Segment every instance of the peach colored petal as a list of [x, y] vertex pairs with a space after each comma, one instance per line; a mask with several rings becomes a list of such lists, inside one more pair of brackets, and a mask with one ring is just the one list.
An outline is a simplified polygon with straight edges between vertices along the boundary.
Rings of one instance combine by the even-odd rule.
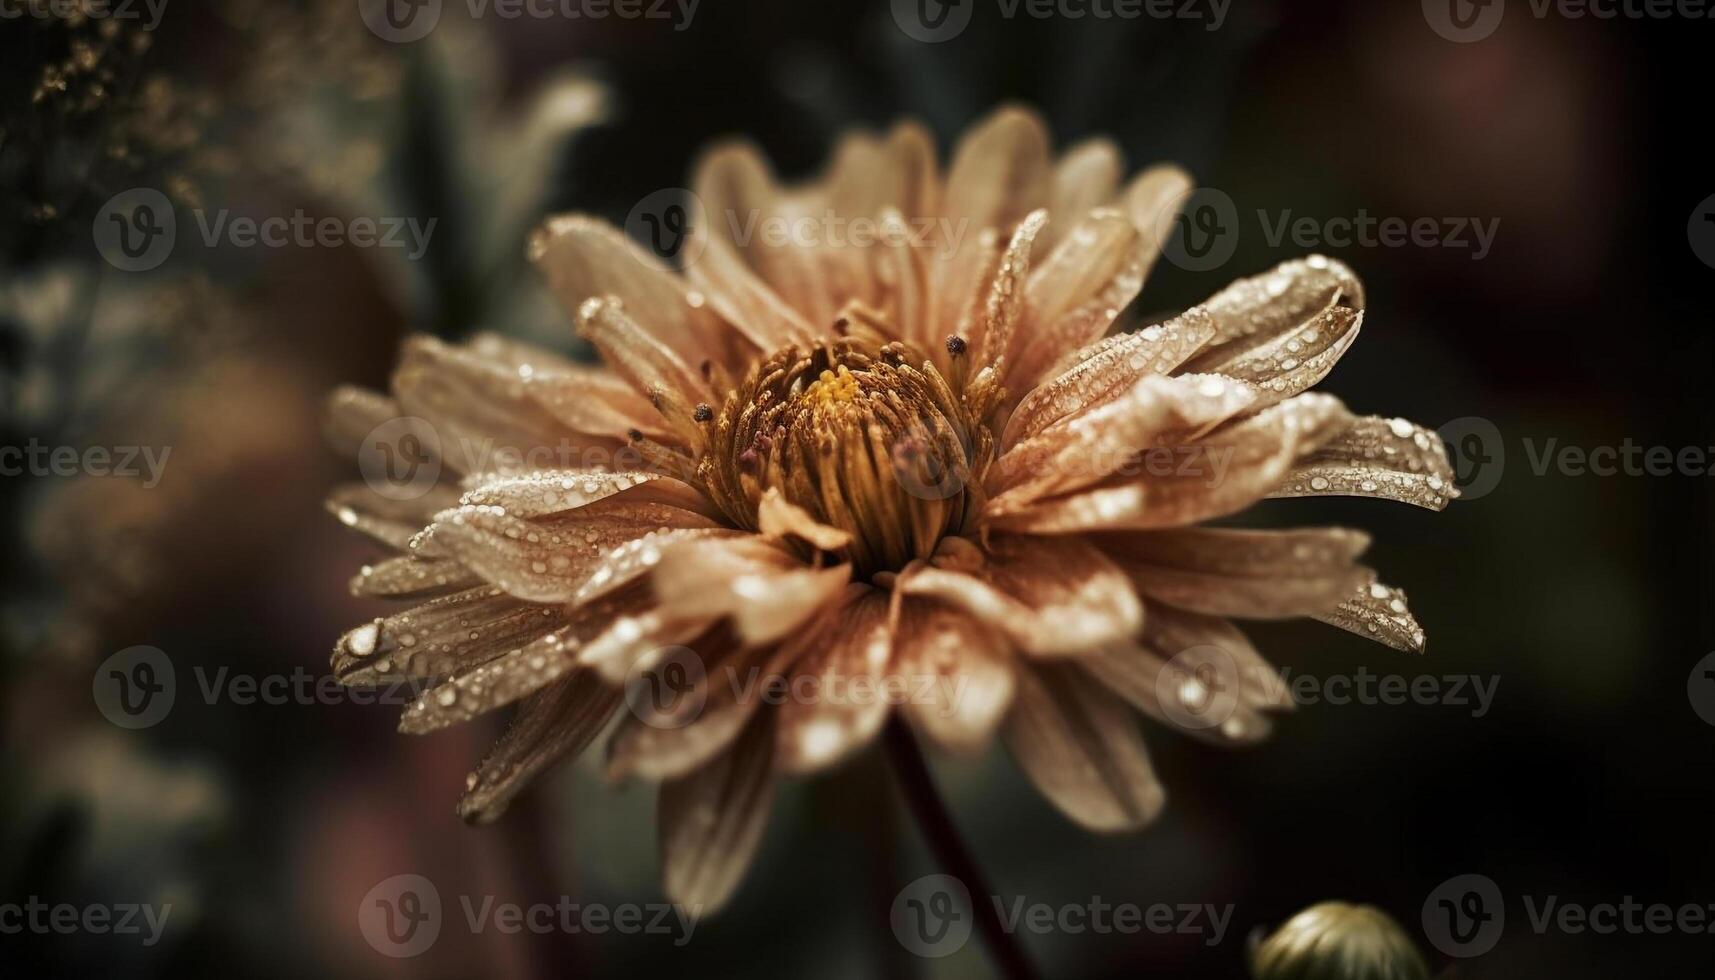
[[1031, 265], [1031, 253], [1036, 237], [1046, 223], [1047, 213], [1044, 209], [1030, 213], [1017, 227], [987, 287], [985, 305], [974, 336], [966, 339], [974, 343], [975, 358], [973, 364], [977, 370], [993, 369], [999, 377], [1004, 377], [1004, 357], [1010, 350], [1015, 330], [1024, 308], [1025, 286]]
[[1036, 113], [1014, 106], [1002, 107], [967, 130], [954, 153], [946, 183], [944, 212], [953, 218], [967, 221], [972, 232], [990, 228], [1009, 233], [1028, 213], [1046, 204], [1051, 183], [1048, 130]]
[[916, 729], [941, 747], [955, 752], [972, 753], [987, 745], [1013, 701], [1015, 682], [1009, 644], [1000, 633], [958, 607], [921, 599], [905, 598], [894, 640], [896, 651], [890, 673], [902, 680], [908, 695], [902, 711]]
[[1397, 501], [1439, 511], [1460, 494], [1443, 441], [1437, 432], [1402, 419], [1359, 418], [1310, 456], [1296, 465], [1270, 496], [1287, 497], [1338, 495], [1366, 496]]
[[775, 537], [794, 536], [824, 551], [837, 551], [850, 545], [851, 533], [817, 522], [807, 511], [787, 501], [778, 488], [770, 487], [763, 495], [758, 508], [758, 527], [762, 534]]
[[713, 517], [718, 515], [706, 499], [694, 488], [676, 479], [651, 471], [609, 471], [582, 469], [544, 470], [496, 478], [471, 487], [460, 497], [459, 506], [499, 507], [514, 517], [533, 518], [575, 510], [602, 500], [661, 504]]
[[400, 500], [379, 495], [366, 484], [354, 483], [337, 487], [324, 505], [343, 524], [401, 551], [407, 548], [411, 539], [441, 511], [457, 504], [457, 491], [448, 486], [436, 486], [418, 497]]
[[1125, 574], [1095, 547], [1074, 538], [1036, 538], [1004, 536], [994, 539], [988, 563], [973, 573], [931, 566], [902, 576], [899, 587], [905, 594], [933, 598], [957, 607], [1003, 632], [1025, 652], [1044, 656], [1075, 655], [1137, 635], [1142, 625], [1142, 607]]
[[1131, 221], [1117, 209], [1105, 208], [1092, 211], [1063, 239], [1032, 274], [1026, 298], [1025, 325], [1015, 336], [1006, 378], [1008, 386], [1022, 394], [1030, 390], [1066, 351], [1082, 348], [1104, 335], [1141, 289], [1148, 251]]
[[1169, 164], [1158, 164], [1141, 172], [1133, 178], [1123, 194], [1124, 206], [1139, 230], [1146, 252], [1142, 257], [1142, 278], [1147, 277], [1172, 231], [1181, 209], [1194, 186], [1192, 178], [1182, 168]]
[[1316, 619], [1399, 650], [1417, 653], [1423, 652], [1426, 642], [1424, 631], [1408, 609], [1405, 591], [1375, 581], [1372, 574], [1371, 580], [1358, 588], [1353, 596], [1329, 613], [1316, 615]]
[[577, 672], [524, 699], [505, 733], [470, 777], [469, 788], [458, 804], [458, 816], [471, 823], [490, 823], [499, 818], [519, 792], [536, 777], [561, 760], [578, 756], [603, 729], [620, 701], [621, 694], [590, 671]]
[[[478, 665], [462, 668], [451, 679], [425, 692], [406, 709], [398, 727], [405, 734], [423, 734], [461, 723], [514, 702], [584, 669], [579, 658], [580, 649], [611, 621], [648, 605], [648, 595], [642, 589], [633, 591], [573, 610], [560, 610], [563, 625], [526, 643], [519, 643]], [[550, 614], [535, 612], [546, 621]]]
[[664, 886], [669, 896], [696, 916], [713, 913], [726, 903], [739, 884], [760, 843], [774, 799], [776, 783], [772, 755], [773, 733], [766, 717], [755, 722], [738, 744], [718, 761], [682, 779], [663, 784], [657, 801]]
[[1091, 538], [1125, 570], [1138, 590], [1147, 597], [1208, 615], [1266, 619], [1291, 618], [1327, 613], [1370, 577], [1368, 571], [1354, 561], [1369, 545], [1369, 535], [1341, 528], [1276, 531], [1203, 528], [1170, 530], [1096, 535]]
[[501, 361], [426, 338], [409, 340], [393, 379], [393, 388], [404, 414], [425, 419], [433, 428], [441, 457], [449, 468], [461, 473], [495, 469], [508, 464], [508, 457], [539, 447], [558, 447], [564, 442], [576, 450], [598, 449], [610, 452], [621, 444], [611, 437], [577, 433], [569, 429], [528, 394], [529, 389], [515, 369]]
[[1328, 440], [1350, 417], [1338, 400], [1326, 395], [1305, 394], [1273, 406], [1255, 416], [1228, 425], [1183, 449], [1183, 458], [1172, 467], [1173, 472], [1114, 477], [1089, 490], [1034, 503], [1026, 510], [993, 518], [995, 527], [1039, 534], [1058, 534], [1107, 529], [1146, 529], [1185, 526], [1229, 515], [1250, 506], [1277, 486], [1291, 467]]
[[571, 214], [552, 217], [530, 239], [529, 254], [568, 313], [575, 316], [586, 300], [606, 296], [616, 296], [642, 327], [686, 363], [697, 364], [706, 356], [707, 339], [700, 334], [690, 313], [684, 282], [660, 264], [653, 254], [629, 241], [623, 232], [591, 216]]
[[667, 550], [652, 579], [662, 606], [685, 618], [730, 618], [745, 645], [761, 646], [784, 637], [840, 594], [850, 577], [850, 565], [818, 569], [806, 567], [786, 551], [753, 538], [688, 542]]
[[393, 557], [362, 568], [350, 583], [351, 594], [360, 597], [405, 599], [441, 593], [450, 590], [470, 588], [481, 583], [481, 578], [451, 559], [425, 559], [407, 555]]
[[1127, 392], [1147, 376], [1171, 374], [1215, 332], [1214, 323], [1205, 311], [1195, 308], [1169, 321], [1095, 343], [1074, 354], [1055, 377], [1030, 392], [1019, 404], [1006, 425], [1002, 446], [1010, 447], [1037, 434], [1056, 422], [1087, 412]]
[[1092, 678], [1155, 722], [1205, 741], [1232, 746], [1250, 745], [1268, 738], [1273, 723], [1254, 706], [1239, 699], [1235, 691], [1240, 679], [1236, 676], [1215, 678], [1208, 682], [1217, 688], [1211, 693], [1198, 685], [1195, 703], [1186, 699], [1187, 684], [1201, 685], [1204, 681], [1178, 678], [1170, 661], [1138, 644], [1126, 644], [1080, 660], [1078, 666]]
[[1115, 200], [1124, 166], [1122, 152], [1112, 140], [1098, 137], [1086, 140], [1067, 149], [1054, 165], [1048, 207], [1052, 222], [1046, 230], [1045, 247], [1055, 247], [1068, 233], [1074, 218]]
[[419, 555], [454, 557], [496, 585], [517, 597], [540, 602], [570, 602], [611, 551], [635, 539], [656, 536], [663, 545], [673, 539], [660, 536], [676, 530], [713, 529], [716, 524], [703, 515], [661, 504], [602, 501], [571, 511], [525, 520], [496, 507], [462, 506], [443, 513], [413, 543]]
[[1363, 312], [1345, 305], [1332, 305], [1307, 319], [1301, 326], [1288, 329], [1262, 344], [1245, 350], [1218, 351], [1196, 358], [1195, 369], [1236, 378], [1257, 385], [1272, 402], [1297, 394], [1320, 382], [1355, 341], [1362, 326]]
[[1243, 632], [1227, 620], [1201, 615], [1156, 602], [1146, 602], [1145, 627], [1142, 643], [1145, 647], [1164, 659], [1170, 659], [1195, 647], [1216, 647], [1232, 659], [1237, 667], [1239, 695], [1245, 703], [1257, 708], [1274, 711], [1291, 711], [1295, 706], [1276, 668], [1259, 653]]
[[788, 774], [805, 774], [837, 763], [871, 740], [886, 719], [890, 707], [884, 698], [880, 682], [891, 658], [892, 640], [888, 624], [889, 600], [887, 594], [865, 587], [851, 586], [858, 594], [836, 614], [825, 645], [811, 649], [794, 668], [794, 677], [813, 677], [814, 681], [804, 692], [797, 692], [780, 707], [776, 755], [780, 768]]
[[620, 302], [611, 297], [588, 300], [579, 311], [579, 333], [599, 350], [610, 367], [648, 397], [667, 424], [687, 444], [700, 447], [702, 434], [694, 418], [695, 406], [714, 400], [709, 387], [677, 354], [642, 329]]
[[348, 631], [335, 646], [331, 667], [343, 683], [363, 685], [402, 679], [437, 679], [468, 670], [564, 626], [569, 620], [562, 607], [525, 603], [486, 584], [449, 595]]
[[985, 480], [985, 490], [991, 495], [984, 512], [992, 517], [1013, 513], [1044, 497], [1088, 486], [1115, 472], [1142, 470], [1138, 454], [1192, 441], [1198, 434], [1239, 414], [1254, 404], [1258, 396], [1250, 386], [1217, 376], [1184, 376], [1171, 378], [1147, 374], [1125, 394], [1046, 429], [1033, 438], [1008, 450], [993, 464]]
[[1264, 344], [1293, 329], [1332, 306], [1339, 305], [1362, 311], [1365, 301], [1362, 285], [1346, 264], [1317, 254], [1304, 259], [1288, 261], [1265, 273], [1236, 281], [1202, 304], [1214, 318], [1219, 327], [1207, 350], [1187, 366], [1191, 370], [1201, 370], [1205, 359], [1211, 362], [1222, 361]]
[[1120, 700], [1090, 678], [1070, 666], [1042, 664], [1019, 667], [1017, 698], [1003, 730], [1003, 737], [1014, 758], [1039, 791], [1068, 817], [1092, 831], [1109, 832], [1137, 829], [1151, 822], [1165, 805], [1165, 793], [1154, 774], [1133, 714]]
[[383, 394], [354, 386], [340, 386], [329, 396], [324, 407], [323, 428], [330, 446], [342, 456], [354, 457], [359, 454], [367, 437], [378, 427], [404, 415], [394, 399]]
[[[692, 188], [704, 207], [706, 221], [694, 227], [690, 254], [700, 256], [688, 271], [693, 284], [706, 293], [711, 305], [762, 350], [771, 351], [816, 335], [811, 321], [796, 304], [794, 291], [815, 288], [809, 279], [815, 268], [798, 249], [764, 246], [759, 239], [762, 221], [778, 215], [778, 195], [764, 157], [749, 144], [729, 144], [712, 149], [697, 166]], [[752, 236], [741, 246], [735, 236]]]

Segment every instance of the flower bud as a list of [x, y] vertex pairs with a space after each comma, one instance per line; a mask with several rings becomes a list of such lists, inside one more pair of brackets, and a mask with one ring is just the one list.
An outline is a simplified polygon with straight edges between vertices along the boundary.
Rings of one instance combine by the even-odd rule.
[[1330, 902], [1314, 906], [1295, 916], [1271, 936], [1252, 947], [1251, 970], [1254, 980], [1429, 980], [1428, 965], [1405, 932], [1389, 915], [1373, 907]]

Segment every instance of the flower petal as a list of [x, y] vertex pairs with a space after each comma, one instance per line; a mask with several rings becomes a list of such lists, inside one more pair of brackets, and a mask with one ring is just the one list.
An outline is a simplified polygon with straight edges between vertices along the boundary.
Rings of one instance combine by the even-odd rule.
[[599, 350], [610, 367], [648, 397], [667, 424], [687, 445], [700, 446], [702, 431], [694, 419], [695, 406], [710, 402], [713, 397], [704, 381], [673, 351], [643, 329], [618, 300], [609, 297], [589, 300], [579, 309], [578, 324], [579, 333]]
[[1312, 316], [1299, 326], [1285, 331], [1262, 344], [1242, 351], [1219, 352], [1197, 358], [1194, 365], [1197, 370], [1221, 374], [1255, 384], [1274, 401], [1300, 393], [1321, 381], [1356, 339], [1363, 321], [1363, 311], [1337, 303]]
[[717, 761], [684, 778], [663, 784], [657, 802], [664, 884], [669, 897], [695, 915], [711, 914], [727, 902], [744, 875], [762, 838], [775, 793], [776, 781], [772, 756], [773, 734], [767, 717], [756, 720], [737, 745]]
[[1098, 535], [1091, 539], [1117, 562], [1144, 596], [1204, 614], [1248, 618], [1290, 618], [1327, 613], [1370, 577], [1368, 571], [1354, 561], [1369, 546], [1368, 534], [1339, 528], [1276, 531], [1200, 528]]
[[729, 617], [745, 645], [759, 646], [781, 639], [834, 599], [850, 579], [849, 564], [816, 570], [805, 566], [789, 553], [754, 537], [688, 542], [667, 550], [652, 579], [663, 607], [682, 617], [696, 619]]
[[991, 495], [984, 512], [993, 517], [1017, 512], [1040, 498], [1088, 486], [1117, 471], [1133, 469], [1139, 455], [1193, 440], [1195, 436], [1247, 409], [1257, 399], [1254, 388], [1217, 376], [1185, 376], [1169, 378], [1151, 374], [1144, 377], [1124, 395], [1056, 425], [1006, 452], [993, 464], [985, 478], [985, 490]]
[[[1252, 744], [1266, 739], [1272, 730], [1272, 722], [1261, 712], [1232, 693], [1239, 681], [1235, 665], [1232, 677], [1220, 677], [1212, 681], [1217, 687], [1212, 701], [1199, 681], [1190, 682], [1199, 700], [1193, 704], [1180, 691], [1187, 688], [1187, 682], [1175, 677], [1175, 664], [1139, 644], [1128, 644], [1079, 660], [1078, 668], [1154, 721], [1204, 741], [1231, 746]], [[1178, 701], [1163, 699], [1178, 696]]]
[[[498, 620], [485, 632], [481, 624], [436, 623], [445, 639], [427, 654], [402, 665], [411, 671], [446, 671], [454, 676], [420, 695], [406, 710], [398, 726], [404, 734], [423, 734], [463, 722], [517, 701], [580, 669], [580, 650], [609, 622], [646, 606], [651, 601], [646, 590], [636, 589], [575, 609], [557, 606], [528, 606], [522, 615], [536, 617], [541, 623], [528, 641], [500, 642], [505, 629], [523, 632], [512, 620]], [[405, 633], [382, 633], [382, 642], [395, 641], [403, 648]], [[388, 652], [396, 676], [401, 669], [399, 653]], [[372, 666], [381, 680], [383, 664], [378, 660]], [[471, 658], [473, 651], [481, 651], [481, 660]], [[455, 649], [461, 637], [467, 646]]]
[[1122, 153], [1113, 141], [1105, 138], [1093, 138], [1074, 145], [1064, 152], [1054, 166], [1048, 208], [1054, 223], [1048, 227], [1044, 245], [1051, 248], [1069, 233], [1068, 221], [1074, 216], [1086, 214], [1093, 209], [1114, 202], [1124, 166]]
[[1234, 422], [1177, 451], [1186, 455], [1171, 472], [1110, 478], [1093, 488], [1062, 497], [1039, 501], [1022, 511], [993, 518], [993, 525], [1010, 530], [1040, 534], [1060, 534], [1107, 529], [1144, 529], [1185, 526], [1229, 515], [1250, 506], [1278, 486], [1290, 467], [1326, 442], [1350, 417], [1338, 400], [1326, 395], [1304, 394], [1273, 406], [1252, 417]]
[[1063, 372], [1033, 390], [1019, 404], [1009, 420], [1002, 445], [1011, 447], [1037, 434], [1056, 422], [1087, 412], [1127, 392], [1148, 375], [1170, 375], [1215, 333], [1214, 319], [1198, 307], [1174, 319], [1128, 334], [1102, 340], [1072, 355]]
[[552, 217], [530, 238], [529, 257], [543, 273], [566, 311], [575, 316], [587, 299], [615, 295], [648, 333], [687, 363], [699, 363], [705, 356], [706, 339], [698, 333], [691, 315], [684, 283], [659, 263], [651, 252], [630, 242], [621, 231], [596, 218], [575, 214]]
[[1045, 656], [1078, 654], [1137, 635], [1142, 625], [1142, 606], [1123, 572], [1095, 547], [1075, 538], [1039, 538], [1000, 536], [991, 543], [992, 553], [986, 566], [972, 573], [930, 566], [901, 577], [900, 589], [909, 595], [935, 598], [959, 608], [999, 629], [1026, 652]]
[[1141, 235], [1141, 241], [1147, 250], [1142, 259], [1141, 277], [1146, 278], [1170, 237], [1182, 207], [1193, 188], [1193, 180], [1183, 169], [1170, 164], [1160, 164], [1142, 171], [1134, 178], [1124, 193], [1124, 204]]
[[404, 679], [434, 680], [468, 670], [564, 626], [568, 619], [561, 607], [526, 603], [486, 585], [442, 597], [348, 631], [335, 646], [331, 668], [343, 683], [361, 685]]
[[797, 691], [780, 707], [776, 756], [781, 770], [789, 774], [801, 775], [833, 765], [867, 743], [878, 732], [890, 710], [880, 685], [891, 656], [891, 635], [888, 624], [889, 603], [887, 594], [865, 588], [835, 616], [826, 645], [812, 649], [793, 669], [794, 678], [813, 677], [808, 699], [800, 699]]
[[1455, 475], [1441, 437], [1435, 432], [1402, 419], [1359, 418], [1310, 456], [1296, 465], [1270, 496], [1285, 497], [1344, 495], [1377, 497], [1439, 511], [1459, 495]]
[[851, 543], [851, 533], [817, 522], [807, 511], [787, 501], [778, 488], [770, 487], [763, 495], [758, 507], [758, 527], [762, 534], [775, 537], [791, 535], [825, 551], [838, 551]]
[[1151, 822], [1165, 805], [1165, 794], [1151, 767], [1134, 715], [1118, 698], [1072, 667], [1046, 664], [1019, 667], [1017, 698], [1003, 730], [1004, 740], [1022, 769], [1041, 792], [1071, 819], [1090, 830], [1108, 832], [1137, 829]]
[[1285, 262], [1268, 272], [1236, 281], [1201, 305], [1215, 318], [1218, 329], [1207, 350], [1188, 365], [1188, 370], [1201, 371], [1205, 363], [1221, 362], [1258, 347], [1299, 326], [1330, 307], [1338, 305], [1361, 311], [1365, 304], [1363, 288], [1355, 274], [1342, 262], [1315, 254], [1307, 258]]
[[992, 228], [1007, 234], [1032, 211], [1047, 203], [1051, 180], [1048, 131], [1039, 116], [1028, 110], [1010, 105], [997, 110], [966, 132], [954, 153], [946, 183], [944, 211], [955, 220], [966, 220], [971, 230]]
[[372, 565], [364, 566], [350, 584], [352, 595], [361, 597], [409, 598], [480, 585], [481, 580], [477, 575], [450, 559], [425, 559], [407, 555], [394, 557]]
[[575, 510], [530, 520], [517, 517], [495, 506], [462, 506], [443, 513], [413, 544], [419, 554], [453, 556], [497, 586], [518, 597], [537, 602], [571, 602], [613, 549], [635, 540], [677, 530], [715, 528], [714, 522], [700, 514], [661, 504], [602, 501]]
[[575, 758], [605, 727], [621, 697], [619, 691], [601, 681], [592, 671], [580, 670], [523, 700], [509, 727], [468, 781], [468, 789], [458, 805], [459, 817], [473, 823], [489, 823], [499, 818], [513, 799], [530, 781], [563, 758]]
[[457, 493], [452, 487], [436, 486], [417, 498], [399, 500], [378, 494], [367, 485], [355, 483], [339, 486], [331, 495], [324, 506], [342, 523], [400, 551], [405, 550], [413, 537], [432, 521], [435, 514], [457, 503]]
[[575, 510], [601, 500], [623, 500], [629, 503], [656, 503], [711, 516], [710, 505], [695, 488], [659, 473], [639, 470], [614, 472], [582, 469], [578, 470], [544, 470], [502, 477], [479, 484], [467, 490], [459, 500], [459, 506], [499, 507], [512, 516], [528, 519]]
[[463, 474], [520, 465], [516, 461], [535, 448], [565, 445], [576, 451], [599, 449], [609, 453], [621, 443], [605, 435], [579, 434], [569, 429], [530, 396], [530, 387], [516, 369], [497, 359], [420, 336], [408, 342], [393, 379], [393, 389], [405, 415], [424, 418], [433, 426], [441, 457], [449, 467]]
[[733, 236], [756, 232], [762, 220], [775, 216], [777, 194], [766, 162], [754, 147], [744, 144], [730, 144], [712, 149], [697, 166], [692, 188], [706, 210], [705, 221], [694, 227], [690, 254], [701, 256], [688, 272], [691, 282], [706, 294], [712, 307], [764, 351], [776, 350], [794, 342], [802, 342], [816, 334], [803, 310], [796, 308], [790, 295], [779, 288], [782, 281], [793, 289], [810, 287], [805, 278], [814, 268], [795, 264], [801, 257], [795, 249], [764, 246], [754, 240], [741, 245]]
[[1399, 650], [1421, 654], [1426, 644], [1425, 632], [1408, 609], [1405, 591], [1375, 581], [1372, 574], [1371, 580], [1359, 587], [1354, 595], [1331, 612], [1317, 615], [1316, 619]]
[[942, 748], [968, 754], [985, 747], [1013, 702], [1015, 679], [1009, 644], [1000, 633], [958, 607], [907, 597], [903, 602], [894, 641], [896, 650], [891, 674], [902, 679], [908, 694], [903, 710], [916, 729]]

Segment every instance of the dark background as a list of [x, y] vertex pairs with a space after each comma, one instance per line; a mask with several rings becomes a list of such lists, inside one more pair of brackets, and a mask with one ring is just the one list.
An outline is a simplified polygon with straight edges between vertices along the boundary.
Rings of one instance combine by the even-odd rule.
[[[1326, 898], [1371, 902], [1393, 913], [1443, 967], [1421, 932], [1424, 900], [1453, 875], [1485, 874], [1506, 894], [1507, 931], [1494, 952], [1459, 965], [1463, 978], [1707, 976], [1715, 935], [1537, 935], [1523, 902], [1715, 904], [1708, 772], [1715, 731], [1694, 713], [1686, 678], [1710, 650], [1711, 486], [1708, 476], [1577, 475], [1531, 465], [1544, 446], [1712, 446], [1708, 294], [1715, 275], [1688, 243], [1687, 225], [1715, 188], [1702, 142], [1712, 21], [1537, 18], [1518, 0], [1494, 36], [1466, 45], [1442, 39], [1415, 2], [1235, 3], [1220, 31], [1182, 20], [1005, 20], [986, 2], [959, 39], [929, 46], [905, 37], [882, 2], [703, 0], [688, 31], [652, 20], [460, 23], [458, 2], [429, 41], [394, 46], [370, 36], [349, 3], [172, 2], [146, 47], [87, 25], [0, 21], [0, 320], [7, 444], [173, 446], [161, 486], [97, 477], [0, 477], [5, 565], [0, 901], [173, 902], [172, 922], [156, 948], [115, 936], [0, 935], [7, 975], [228, 976], [988, 976], [980, 941], [947, 960], [917, 960], [894, 942], [885, 913], [899, 887], [935, 869], [874, 755], [784, 794], [758, 862], [734, 904], [680, 949], [651, 936], [470, 936], [454, 919], [429, 955], [393, 962], [364, 944], [354, 911], [370, 886], [398, 872], [429, 876], [442, 892], [517, 901], [658, 902], [650, 793], [606, 788], [587, 762], [544, 782], [494, 828], [465, 829], [452, 807], [493, 723], [407, 740], [386, 706], [202, 704], [189, 679], [195, 666], [260, 676], [321, 671], [338, 633], [382, 611], [345, 595], [347, 577], [377, 552], [323, 513], [321, 497], [355, 470], [321, 445], [320, 399], [339, 382], [382, 386], [400, 338], [497, 328], [575, 351], [568, 323], [541, 300], [522, 260], [523, 234], [542, 214], [577, 208], [620, 222], [649, 193], [682, 185], [697, 149], [720, 134], [748, 133], [788, 176], [809, 176], [841, 129], [919, 115], [943, 141], [1002, 100], [1038, 105], [1061, 143], [1111, 133], [1134, 166], [1173, 159], [1234, 199], [1245, 222], [1234, 259], [1212, 274], [1159, 266], [1142, 299], [1146, 314], [1178, 309], [1305, 249], [1268, 243], [1251, 214], [1500, 219], [1492, 254], [1446, 247], [1328, 247], [1364, 277], [1370, 302], [1363, 338], [1322, 386], [1361, 411], [1438, 425], [1477, 416], [1501, 434], [1460, 472], [1494, 488], [1437, 514], [1362, 500], [1276, 503], [1270, 520], [1361, 525], [1375, 532], [1374, 564], [1409, 593], [1431, 640], [1423, 657], [1400, 655], [1313, 623], [1250, 629], [1269, 657], [1298, 673], [1498, 678], [1492, 712], [1451, 705], [1302, 706], [1261, 748], [1233, 754], [1155, 728], [1149, 741], [1171, 801], [1163, 820], [1135, 837], [1094, 838], [1063, 820], [1027, 787], [998, 748], [981, 761], [934, 760], [957, 819], [1001, 894], [1049, 903], [1208, 903], [1235, 907], [1227, 937], [1031, 934], [1024, 941], [1048, 976], [1242, 977], [1246, 937]], [[126, 275], [103, 265], [89, 238], [100, 202], [131, 186], [159, 187], [185, 208], [440, 217], [431, 253], [416, 265], [359, 250], [295, 249], [263, 255], [183, 247], [158, 271]], [[97, 663], [136, 643], [167, 650], [180, 672], [180, 702], [162, 725], [133, 733], [105, 722], [89, 693]], [[537, 145], [515, 120], [567, 69], [606, 86], [603, 120]], [[540, 181], [516, 165], [540, 157]]]

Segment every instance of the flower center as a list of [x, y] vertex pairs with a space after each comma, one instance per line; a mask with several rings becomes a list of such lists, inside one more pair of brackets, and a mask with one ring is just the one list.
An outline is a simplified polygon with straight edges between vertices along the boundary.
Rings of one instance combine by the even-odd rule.
[[943, 536], [959, 533], [978, 509], [973, 462], [987, 457], [988, 433], [969, 419], [962, 402], [928, 359], [901, 342], [876, 346], [854, 337], [822, 342], [806, 353], [790, 346], [763, 360], [725, 401], [698, 472], [713, 498], [738, 526], [755, 529], [761, 495], [771, 487], [821, 523], [851, 534], [850, 556], [860, 575], [896, 570], [914, 559], [927, 558]]

